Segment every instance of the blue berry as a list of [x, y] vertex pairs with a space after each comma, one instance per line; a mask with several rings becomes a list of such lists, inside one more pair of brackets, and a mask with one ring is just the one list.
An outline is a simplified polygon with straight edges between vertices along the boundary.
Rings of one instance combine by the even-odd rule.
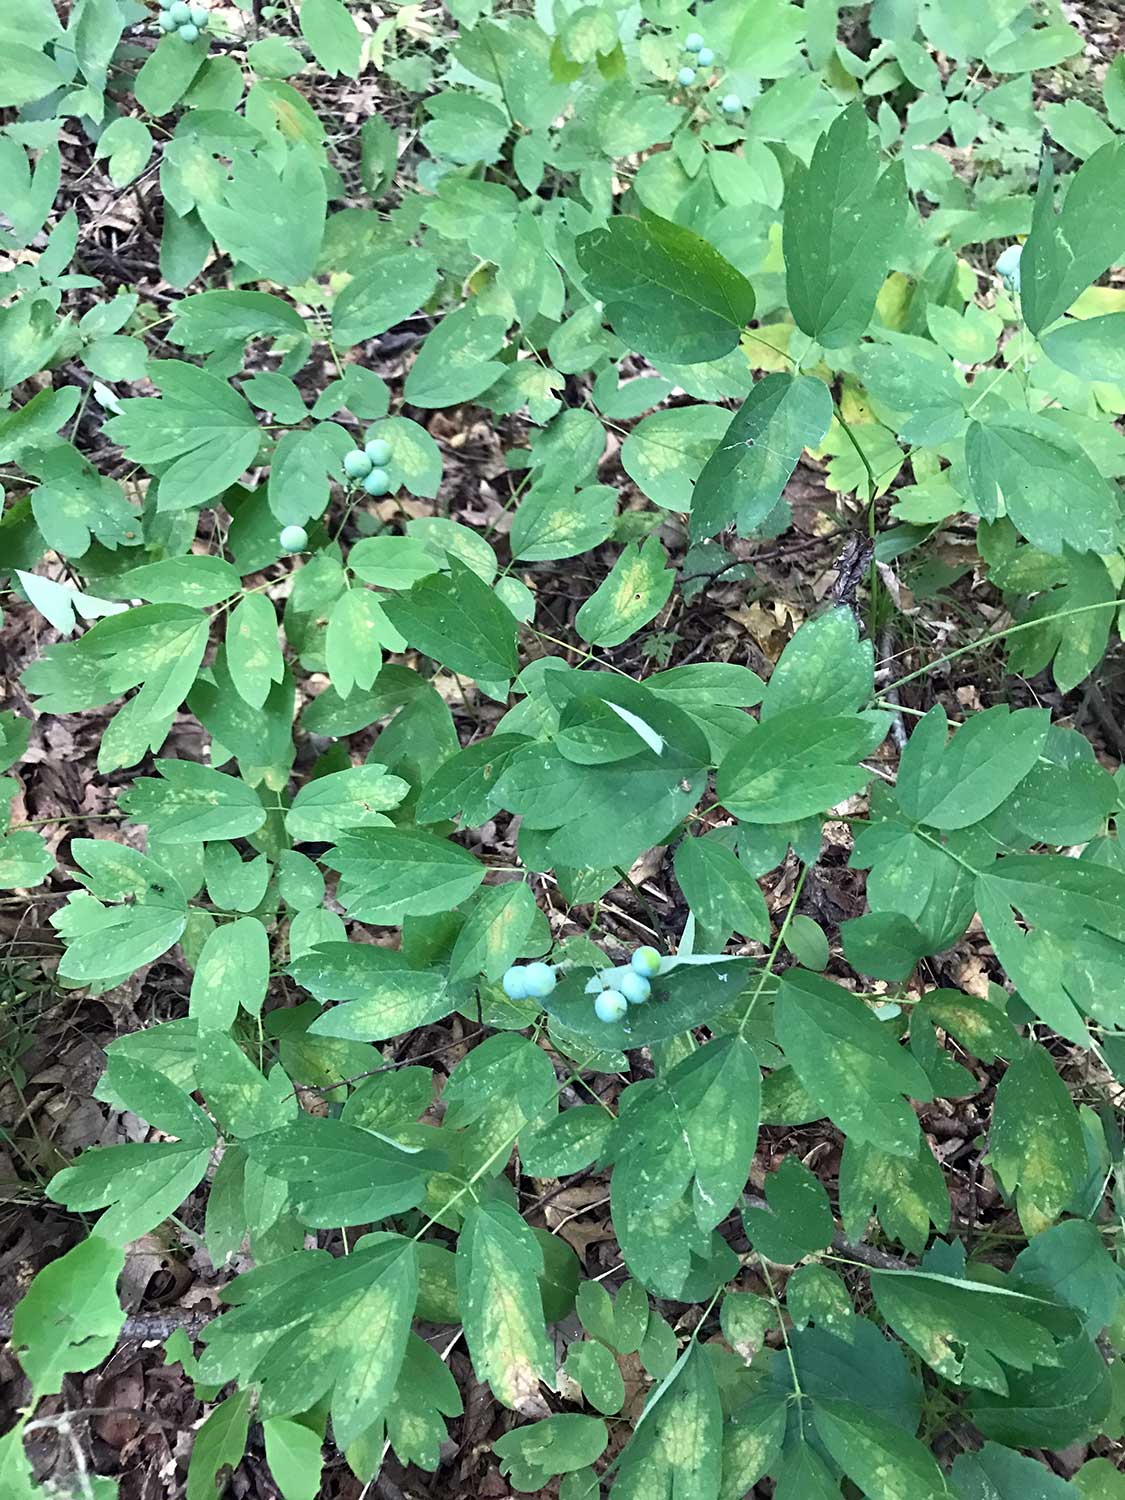
[[704, 38], [698, 32], [692, 32], [684, 40], [683, 46], [685, 51], [693, 53], [699, 53], [704, 46]]
[[630, 962], [630, 966], [635, 973], [643, 977], [650, 978], [659, 972], [661, 957], [658, 951], [652, 946], [642, 946], [633, 953]]
[[193, 5], [190, 7], [191, 13], [191, 22], [200, 30], [204, 29], [208, 23], [209, 15], [207, 9], [201, 5]]
[[618, 982], [619, 988], [630, 1004], [635, 1005], [643, 1004], [650, 998], [651, 987], [647, 978], [632, 970], [622, 975]]
[[178, 28], [178, 34], [185, 43], [194, 43], [198, 38], [200, 34], [198, 27], [190, 22]]
[[354, 480], [362, 480], [371, 472], [374, 466], [373, 462], [369, 455], [362, 449], [356, 448], [344, 456], [344, 469], [347, 476]]
[[715, 55], [711, 48], [704, 47], [699, 50], [697, 57], [698, 64], [702, 67], [709, 67], [713, 65], [715, 59]]
[[191, 23], [191, 12], [189, 4], [184, 0], [174, 0], [168, 9], [177, 27]]
[[625, 997], [618, 989], [605, 989], [596, 997], [594, 1007], [597, 1018], [606, 1023], [613, 1023], [620, 1022], [628, 1012], [628, 1003]]
[[998, 258], [995, 264], [995, 269], [997, 273], [1008, 286], [1016, 292], [1020, 292], [1020, 269], [1023, 245], [1015, 244], [1005, 249]]
[[721, 102], [721, 108], [724, 113], [732, 115], [741, 111], [742, 107], [742, 102], [740, 98], [737, 94], [731, 93], [724, 97]]
[[679, 84], [685, 87], [689, 87], [694, 83], [696, 75], [693, 68], [685, 66], [678, 71], [677, 80]]
[[512, 966], [503, 975], [501, 983], [505, 995], [512, 1000], [522, 1000], [528, 998], [527, 981], [527, 970], [521, 966]]
[[550, 965], [538, 961], [530, 964], [524, 970], [526, 993], [529, 998], [545, 998], [553, 992], [557, 983], [555, 971]]
[[390, 443], [382, 438], [373, 438], [366, 443], [365, 452], [375, 466], [385, 467], [392, 457], [392, 449]]
[[362, 482], [363, 489], [371, 496], [376, 497], [386, 495], [390, 489], [390, 483], [388, 474], [384, 469], [375, 467], [371, 469]]
[[279, 543], [283, 550], [290, 553], [297, 553], [302, 551], [308, 546], [308, 534], [304, 527], [296, 524], [284, 527], [279, 536]]
[[158, 25], [163, 32], [169, 33], [177, 29], [176, 24], [168, 11], [164, 10], [159, 15]]

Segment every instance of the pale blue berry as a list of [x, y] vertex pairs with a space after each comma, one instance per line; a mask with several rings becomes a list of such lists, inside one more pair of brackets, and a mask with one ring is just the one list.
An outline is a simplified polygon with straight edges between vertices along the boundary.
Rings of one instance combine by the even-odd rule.
[[207, 9], [203, 6], [199, 5], [191, 5], [191, 21], [200, 30], [204, 29], [208, 24], [209, 16]]
[[630, 1004], [635, 1005], [643, 1004], [650, 998], [651, 987], [647, 978], [634, 971], [629, 971], [620, 977], [618, 983], [620, 990]]
[[392, 449], [390, 444], [385, 438], [373, 438], [366, 443], [365, 452], [375, 466], [385, 467], [392, 457]]
[[198, 27], [190, 22], [178, 28], [178, 33], [180, 37], [185, 43], [192, 44], [197, 40], [200, 34]]
[[165, 10], [160, 13], [158, 23], [159, 27], [163, 32], [168, 33], [175, 31], [177, 27], [169, 12]]
[[742, 102], [740, 98], [737, 94], [731, 93], [724, 97], [721, 102], [721, 108], [724, 113], [732, 115], [741, 111], [742, 107]]
[[1013, 291], [1020, 292], [1020, 277], [1022, 250], [1022, 245], [1016, 244], [1005, 249], [998, 258], [995, 264], [995, 270], [1002, 279]]
[[283, 550], [290, 553], [297, 553], [302, 551], [308, 546], [308, 534], [303, 526], [294, 524], [284, 527], [279, 536], [279, 543]]
[[191, 12], [189, 4], [184, 0], [174, 0], [168, 9], [177, 27], [191, 23]]
[[354, 480], [361, 480], [371, 473], [374, 466], [373, 462], [369, 455], [362, 449], [356, 448], [344, 456], [344, 469], [347, 476]]
[[709, 67], [713, 65], [715, 57], [714, 53], [711, 48], [704, 47], [699, 50], [697, 57], [698, 64], [702, 67]]
[[527, 970], [520, 966], [512, 966], [503, 975], [501, 983], [505, 995], [511, 1000], [522, 1000], [528, 998], [527, 981]]
[[633, 953], [630, 962], [630, 966], [635, 973], [643, 977], [650, 978], [659, 972], [661, 957], [658, 951], [652, 946], [642, 946]]
[[618, 989], [605, 989], [596, 997], [594, 1007], [597, 1018], [606, 1023], [616, 1023], [621, 1021], [628, 1012], [628, 1003], [625, 997]]
[[545, 998], [553, 992], [557, 982], [555, 970], [549, 965], [539, 960], [528, 965], [524, 970], [526, 991], [528, 997], [540, 999]]
[[679, 84], [685, 87], [689, 87], [694, 83], [696, 75], [693, 68], [685, 66], [678, 71], [677, 80]]
[[388, 474], [384, 469], [375, 467], [371, 469], [362, 482], [363, 489], [371, 496], [376, 497], [386, 495], [390, 489], [390, 483]]
[[704, 38], [698, 32], [692, 32], [684, 40], [683, 46], [685, 51], [693, 53], [698, 53], [704, 46]]

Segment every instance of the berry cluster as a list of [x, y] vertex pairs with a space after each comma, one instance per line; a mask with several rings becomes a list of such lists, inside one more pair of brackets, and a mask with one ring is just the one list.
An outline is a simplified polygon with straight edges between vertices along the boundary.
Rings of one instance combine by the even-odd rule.
[[[683, 50], [692, 56], [698, 68], [710, 69], [715, 61], [715, 55], [712, 49], [706, 46], [703, 36], [694, 31], [686, 37], [683, 44]], [[726, 115], [733, 115], [742, 111], [742, 101], [736, 93], [729, 93], [721, 99], [720, 108]], [[685, 65], [677, 72], [677, 82], [684, 87], [690, 87], [697, 81], [696, 67]]]
[[159, 24], [162, 31], [169, 33], [176, 32], [184, 42], [194, 43], [207, 26], [209, 17], [206, 7], [196, 4], [189, 4], [184, 0], [159, 0], [160, 8]]
[[613, 986], [604, 988], [595, 998], [594, 1007], [597, 1016], [602, 1022], [611, 1023], [620, 1022], [626, 1014], [629, 1005], [641, 1005], [649, 999], [651, 992], [650, 979], [659, 972], [661, 957], [657, 950], [650, 946], [643, 946], [634, 951], [631, 957], [629, 970], [619, 976]]
[[543, 962], [537, 961], [527, 965], [516, 965], [509, 968], [502, 977], [502, 987], [508, 998], [514, 1000], [547, 998], [556, 987], [557, 977], [554, 968]]
[[372, 438], [363, 447], [354, 449], [344, 457], [344, 470], [349, 480], [362, 486], [366, 493], [373, 497], [380, 497], [387, 494], [392, 486], [385, 467], [392, 458], [392, 447], [384, 438]]

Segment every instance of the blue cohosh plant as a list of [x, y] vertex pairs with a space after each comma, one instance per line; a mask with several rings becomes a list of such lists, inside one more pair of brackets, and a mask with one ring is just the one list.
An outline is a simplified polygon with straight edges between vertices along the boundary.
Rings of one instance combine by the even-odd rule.
[[[58, 895], [59, 986], [99, 996], [170, 951], [191, 979], [185, 1013], [113, 1041], [97, 1099], [150, 1125], [153, 1138], [81, 1152], [45, 1188], [75, 1219], [75, 1244], [40, 1271], [14, 1312], [13, 1341], [31, 1396], [0, 1448], [4, 1500], [36, 1494], [23, 1438], [43, 1399], [110, 1355], [125, 1323], [116, 1285], [134, 1242], [165, 1223], [196, 1237], [225, 1281], [223, 1312], [166, 1350], [213, 1408], [196, 1435], [187, 1484], [193, 1500], [241, 1460], [253, 1421], [284, 1500], [316, 1495], [327, 1439], [366, 1484], [387, 1453], [432, 1470], [463, 1396], [442, 1357], [462, 1335], [476, 1376], [514, 1417], [492, 1449], [516, 1490], [733, 1500], [768, 1475], [784, 1499], [1097, 1494], [1100, 1458], [1065, 1482], [1029, 1453], [1114, 1441], [1122, 1428], [1122, 1138], [1114, 1108], [1125, 1073], [1125, 865], [1117, 832], [1124, 791], [1068, 713], [1110, 646], [1121, 611], [1125, 294], [1110, 273], [1125, 261], [1125, 63], [1115, 58], [1087, 99], [1039, 105], [1033, 69], [1065, 69], [1084, 44], [1057, 4], [873, 5], [849, 44], [830, 5], [449, 6], [449, 33], [418, 49], [409, 6], [374, 29], [342, 0], [302, 0], [292, 35], [263, 35], [241, 7], [168, 6], [160, 43], [139, 4], [21, 2], [0, 12], [0, 203], [9, 268], [0, 274], [0, 558], [16, 607], [41, 613], [43, 648], [21, 680], [38, 717], [105, 712], [95, 776], [113, 779], [119, 822], [76, 828], [58, 863], [36, 826], [9, 817], [0, 840], [0, 880]], [[801, 623], [765, 679], [735, 659], [676, 659], [685, 611], [791, 526], [785, 487], [803, 453], [821, 465], [834, 520], [860, 560], [844, 599]], [[87, 141], [119, 191], [159, 184], [161, 289], [109, 285], [61, 186], [63, 135]], [[974, 1143], [1007, 1213], [997, 1239], [952, 1213], [950, 1180], [921, 1123], [929, 1101], [971, 1100], [988, 1138]], [[428, 413], [472, 407], [494, 420], [512, 477], [503, 524], [457, 501]], [[536, 1207], [553, 1181], [607, 1170], [621, 1275], [595, 1282]], [[687, 917], [628, 957], [606, 936], [602, 900], [660, 847]], [[867, 908], [826, 935], [801, 907], [830, 814], [844, 806]], [[372, 114], [355, 138], [318, 114], [321, 81], [371, 69], [412, 98], [408, 133]], [[1050, 673], [1059, 710], [1009, 705], [996, 678], [951, 722], [933, 669], [1002, 652], [1012, 679]], [[961, 645], [908, 609], [949, 573], [939, 534], [954, 534], [974, 573]], [[458, 1016], [473, 1043], [452, 1069], [383, 1045]], [[972, 931], [988, 948], [986, 994], [944, 987], [941, 959]], [[540, 603], [560, 565], [593, 581], [564, 639]], [[0, 747], [13, 795], [32, 727], [26, 712], [3, 714]], [[161, 752], [180, 715], [197, 721], [198, 760]], [[832, 1144], [816, 1173], [792, 1144], [806, 1125]], [[400, 377], [378, 340], [423, 330]], [[631, 487], [609, 485], [607, 432]], [[646, 1387], [627, 1421], [624, 1367]], [[888, 637], [914, 656], [874, 669]]]

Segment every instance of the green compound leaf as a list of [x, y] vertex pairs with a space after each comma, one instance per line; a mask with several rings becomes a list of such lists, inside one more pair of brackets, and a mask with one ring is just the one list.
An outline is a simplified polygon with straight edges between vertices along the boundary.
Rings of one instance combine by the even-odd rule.
[[1022, 311], [1030, 330], [1038, 334], [1065, 313], [1080, 293], [1120, 259], [1125, 247], [1125, 142], [1114, 140], [1101, 147], [1083, 164], [1069, 185], [1061, 212], [1054, 213], [1054, 172], [1051, 157], [1045, 157], [1035, 202], [1032, 229], [1020, 261]]
[[1043, 334], [1040, 341], [1045, 352], [1054, 363], [1080, 379], [1120, 384], [1125, 381], [1125, 313], [1117, 312], [1098, 317], [1067, 321]]
[[255, 459], [262, 436], [251, 406], [218, 377], [179, 360], [152, 361], [148, 372], [162, 393], [159, 398], [130, 398], [121, 402], [121, 413], [106, 424], [107, 435], [122, 446], [130, 459], [160, 473], [160, 510], [174, 510], [197, 507], [229, 487]]
[[876, 142], [869, 138], [869, 124], [863, 105], [857, 102], [841, 113], [817, 143], [808, 169], [797, 163], [785, 197], [783, 246], [789, 303], [799, 328], [827, 348], [837, 348], [857, 340], [866, 330], [874, 311], [875, 301], [904, 229], [906, 202], [902, 164], [895, 164], [879, 175], [880, 156]]
[[588, 552], [609, 538], [617, 510], [617, 492], [609, 485], [591, 485], [577, 491], [563, 475], [552, 472], [530, 489], [514, 515], [510, 535], [513, 559], [530, 562], [559, 560]]
[[1032, 1447], [1063, 1448], [1073, 1442], [1087, 1442], [1103, 1430], [1113, 1399], [1110, 1370], [1096, 1344], [1083, 1336], [1057, 1346], [1057, 1360], [1054, 1366], [1009, 1374], [1007, 1395], [978, 1390], [973, 1393], [967, 1407], [972, 1420], [986, 1437], [1010, 1447]]
[[544, 1407], [539, 1384], [553, 1385], [555, 1364], [543, 1320], [537, 1280], [543, 1269], [543, 1252], [534, 1234], [514, 1209], [501, 1202], [469, 1206], [456, 1250], [458, 1297], [467, 1341], [478, 1378], [488, 1381], [496, 1398], [511, 1409], [534, 1415]]
[[845, 1134], [896, 1156], [910, 1157], [916, 1152], [919, 1133], [917, 1119], [906, 1100], [931, 1097], [930, 1083], [922, 1069], [897, 1041], [893, 1032], [850, 992], [818, 975], [792, 969], [781, 978], [775, 1010], [777, 1040], [807, 1093]]
[[1038, 416], [1013, 414], [970, 424], [966, 440], [966, 459], [972, 492], [986, 520], [995, 520], [1001, 507], [1019, 532], [1042, 551], [1058, 557], [1065, 545], [1078, 552], [1113, 552], [1122, 538], [1121, 509], [1112, 489], [1074, 438], [1054, 423]]
[[184, 844], [241, 837], [254, 833], [265, 823], [267, 814], [257, 793], [239, 779], [187, 760], [156, 760], [155, 767], [162, 779], [139, 777], [119, 800], [132, 822], [148, 824], [149, 834], [165, 843]]
[[997, 1090], [991, 1130], [991, 1162], [1004, 1191], [1015, 1198], [1021, 1214], [1057, 1217], [1080, 1188], [1087, 1172], [1086, 1155], [1079, 1118], [1069, 1092], [1046, 1049], [1034, 1043], [1010, 1064]]
[[265, 1419], [304, 1412], [329, 1395], [334, 1440], [344, 1450], [375, 1422], [391, 1398], [405, 1355], [419, 1285], [415, 1244], [396, 1235], [377, 1234], [362, 1239], [349, 1256], [334, 1260], [321, 1251], [298, 1251], [236, 1279], [227, 1295], [236, 1305], [209, 1325], [203, 1335], [207, 1347], [200, 1359], [200, 1379], [220, 1384], [236, 1377], [244, 1387], [256, 1382], [261, 1388], [261, 1414]]
[[578, 611], [575, 624], [581, 638], [596, 646], [613, 647], [628, 639], [657, 615], [670, 596], [675, 580], [675, 573], [667, 567], [667, 556], [658, 538], [651, 535], [643, 544], [629, 544], [621, 553], [609, 574]]
[[332, 78], [339, 74], [354, 78], [359, 74], [363, 38], [342, 0], [302, 0], [299, 16], [301, 32], [317, 60]]
[[214, 1500], [221, 1471], [237, 1466], [245, 1453], [253, 1391], [244, 1388], [214, 1407], [196, 1433], [187, 1476], [187, 1500]]
[[880, 712], [834, 716], [826, 715], [820, 707], [806, 706], [785, 710], [750, 728], [720, 764], [715, 785], [721, 805], [743, 821], [756, 824], [788, 823], [826, 810], [865, 787], [873, 774], [858, 763], [877, 749], [888, 732], [889, 716]]
[[647, 496], [657, 504], [671, 510], [686, 511], [693, 508], [693, 489], [727, 427], [727, 414], [719, 408], [701, 405], [687, 405], [660, 410], [642, 419], [621, 445], [621, 464]]
[[409, 593], [387, 602], [384, 610], [393, 627], [416, 649], [432, 656], [450, 670], [490, 684], [506, 682], [518, 673], [519, 664], [516, 646], [517, 624], [511, 613], [475, 572], [456, 557], [449, 557], [450, 573], [434, 573], [414, 584]]
[[788, 1157], [777, 1170], [765, 1177], [765, 1193], [769, 1209], [745, 1209], [743, 1215], [747, 1235], [754, 1250], [777, 1264], [790, 1265], [830, 1245], [835, 1227], [826, 1191], [810, 1170], [795, 1157]]
[[1037, 1366], [1056, 1366], [1059, 1362], [1058, 1347], [1051, 1332], [1056, 1305], [1014, 1290], [999, 1274], [985, 1283], [920, 1271], [876, 1271], [869, 1277], [876, 1305], [892, 1329], [936, 1371], [956, 1385], [975, 1386], [1005, 1395], [1009, 1381], [1004, 1367], [1028, 1372]]
[[511, 963], [524, 952], [537, 914], [535, 899], [529, 886], [520, 880], [486, 888], [480, 892], [455, 942], [450, 959], [450, 978], [454, 981], [473, 978], [482, 973], [489, 982], [496, 983]]
[[948, 723], [944, 708], [939, 703], [915, 726], [901, 759], [895, 794], [907, 818], [944, 830], [965, 828], [994, 812], [1036, 765], [1047, 738], [1050, 719], [1048, 710], [1026, 709], [1012, 712], [1004, 705], [976, 713], [947, 741]]
[[243, 917], [214, 928], [205, 941], [196, 963], [189, 1001], [189, 1015], [197, 1021], [200, 1031], [229, 1029], [236, 1018], [240, 1006], [250, 1014], [259, 1015], [266, 996], [270, 969], [269, 939], [263, 924], [254, 917]]
[[262, 709], [273, 685], [281, 681], [284, 673], [284, 661], [278, 638], [278, 624], [273, 604], [260, 593], [248, 593], [228, 618], [226, 633], [226, 649], [231, 678], [240, 697], [253, 708]]
[[303, 1222], [315, 1227], [374, 1223], [415, 1206], [424, 1198], [428, 1174], [445, 1166], [443, 1154], [402, 1147], [369, 1131], [340, 1120], [302, 1116], [288, 1125], [253, 1137], [248, 1144], [250, 1157], [266, 1174], [288, 1182], [296, 1210]]
[[918, 1439], [872, 1413], [862, 1404], [849, 1400], [822, 1399], [816, 1401], [814, 1419], [817, 1433], [832, 1458], [869, 1500], [946, 1500], [948, 1493], [943, 1475], [928, 1448]]
[[381, 925], [395, 925], [406, 915], [423, 916], [451, 909], [472, 894], [485, 876], [486, 868], [472, 854], [447, 840], [415, 828], [374, 828], [344, 834], [324, 862], [341, 873], [341, 899], [353, 917]]
[[951, 1470], [951, 1480], [958, 1500], [1075, 1500], [1075, 1487], [1036, 1460], [989, 1442], [977, 1453], [964, 1453], [957, 1456]]
[[728, 848], [711, 838], [688, 838], [680, 844], [675, 856], [675, 875], [692, 911], [704, 929], [726, 935], [733, 931], [742, 937], [768, 943], [770, 926], [768, 909], [757, 881]]
[[122, 1245], [147, 1232], [173, 1212], [199, 1183], [207, 1169], [216, 1134], [208, 1119], [192, 1100], [153, 1068], [118, 1056], [111, 1065], [110, 1081], [126, 1107], [148, 1119], [166, 1134], [181, 1136], [177, 1142], [135, 1143], [88, 1149], [70, 1166], [57, 1173], [46, 1186], [49, 1198], [79, 1212], [107, 1207], [96, 1228], [100, 1238]]
[[401, 953], [367, 943], [321, 942], [292, 961], [288, 973], [320, 1000], [344, 1001], [317, 1018], [309, 1029], [310, 1035], [358, 1041], [380, 1041], [443, 1018], [453, 1009], [457, 998], [442, 970], [412, 967]]
[[522, 1493], [538, 1493], [554, 1476], [571, 1473], [594, 1463], [604, 1451], [609, 1439], [605, 1424], [597, 1418], [576, 1414], [561, 1414], [508, 1432], [493, 1443], [492, 1450], [501, 1460], [501, 1471], [510, 1481], [514, 1489]]
[[715, 360], [737, 348], [741, 331], [754, 315], [755, 299], [751, 284], [701, 236], [652, 213], [639, 218], [615, 216], [607, 226], [579, 237], [576, 252], [590, 292], [605, 303], [605, 316], [615, 331], [632, 348], [657, 362], [697, 363]]
[[621, 1458], [618, 1477], [613, 1488], [618, 1500], [646, 1500], [655, 1495], [674, 1495], [677, 1500], [716, 1500], [722, 1473], [722, 1410], [714, 1368], [705, 1351], [694, 1340], [688, 1347], [673, 1376], [654, 1393]]
[[931, 1225], [941, 1234], [947, 1230], [951, 1211], [948, 1191], [941, 1169], [924, 1137], [919, 1140], [915, 1157], [896, 1156], [850, 1137], [845, 1142], [839, 1181], [840, 1215], [849, 1238], [864, 1239], [874, 1213], [888, 1236], [901, 1242], [912, 1254], [921, 1255], [929, 1238]]
[[31, 1384], [35, 1399], [60, 1392], [64, 1375], [94, 1368], [114, 1349], [125, 1317], [115, 1289], [124, 1264], [124, 1250], [94, 1233], [42, 1269], [13, 1311], [11, 1343]]
[[812, 377], [771, 374], [757, 382], [710, 455], [695, 484], [691, 507], [691, 537], [696, 540], [713, 536], [731, 525], [742, 535], [751, 534], [774, 509], [804, 449], [818, 447], [827, 434], [832, 418], [832, 396], [823, 382]]
[[409, 783], [397, 776], [389, 775], [384, 766], [372, 763], [319, 777], [302, 786], [285, 816], [286, 830], [295, 841], [309, 840], [315, 842], [332, 839], [349, 829], [390, 824], [384, 814], [399, 805], [409, 793]]
[[323, 1442], [321, 1436], [309, 1426], [289, 1418], [273, 1418], [262, 1423], [266, 1458], [272, 1476], [285, 1500], [316, 1500], [320, 1490], [323, 1459]]
[[437, 276], [436, 264], [424, 250], [410, 248], [393, 254], [374, 256], [366, 263], [360, 265], [333, 305], [333, 336], [339, 346], [347, 348], [376, 336], [395, 326], [423, 306], [433, 293]]
[[290, 147], [279, 172], [264, 158], [246, 151], [234, 152], [230, 179], [223, 184], [220, 197], [202, 198], [198, 204], [199, 215], [221, 248], [235, 259], [244, 262], [261, 276], [284, 286], [295, 286], [309, 279], [316, 267], [324, 232], [326, 212], [326, 185], [320, 162], [313, 147], [301, 142]]

